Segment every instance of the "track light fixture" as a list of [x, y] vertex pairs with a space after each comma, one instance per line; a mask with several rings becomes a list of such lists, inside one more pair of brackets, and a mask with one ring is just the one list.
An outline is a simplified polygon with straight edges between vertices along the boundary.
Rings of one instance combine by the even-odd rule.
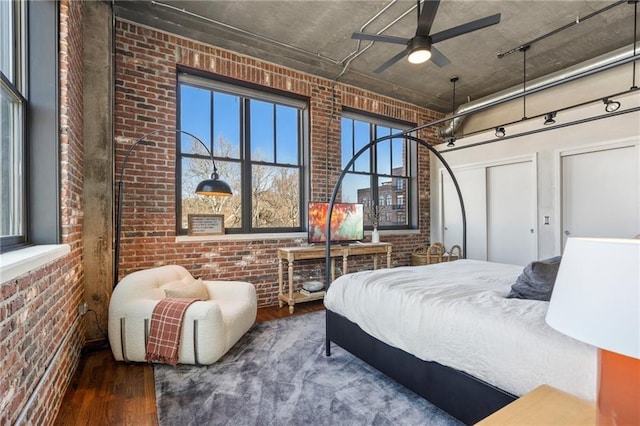
[[621, 106], [620, 102], [611, 100], [609, 98], [605, 98], [604, 97], [603, 102], [605, 105], [605, 111], [611, 113], [609, 112], [614, 112], [618, 110]]
[[553, 119], [555, 118], [557, 113], [555, 112], [550, 112], [546, 114], [545, 117], [544, 125], [551, 125], [556, 123], [557, 122]]
[[500, 126], [495, 128], [495, 136], [499, 138], [501, 138], [505, 136], [506, 135], [505, 128]]

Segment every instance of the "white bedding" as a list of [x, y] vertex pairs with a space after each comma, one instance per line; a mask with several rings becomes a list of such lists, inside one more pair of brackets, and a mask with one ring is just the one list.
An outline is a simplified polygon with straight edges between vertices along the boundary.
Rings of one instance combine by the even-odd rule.
[[332, 283], [324, 300], [327, 308], [357, 324], [369, 334], [390, 345], [401, 349], [423, 360], [436, 362], [465, 372], [518, 396], [525, 394], [541, 384], [548, 384], [593, 402], [596, 396], [597, 357], [595, 348], [561, 334], [548, 326], [544, 319], [549, 302], [505, 298], [522, 269], [520, 266], [468, 260], [422, 266], [364, 271], [342, 276]]

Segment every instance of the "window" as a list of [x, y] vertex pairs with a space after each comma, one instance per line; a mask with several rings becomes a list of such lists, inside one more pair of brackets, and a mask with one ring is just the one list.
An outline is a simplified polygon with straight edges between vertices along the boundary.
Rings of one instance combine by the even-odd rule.
[[[0, 182], [0, 196], [2, 200], [2, 214], [0, 218], [0, 251], [5, 252], [23, 247], [27, 244], [59, 244], [61, 239], [60, 194], [59, 166], [60, 162], [59, 127], [59, 65], [58, 2], [52, 0], [44, 1], [0, 1], [0, 164], [2, 171]], [[38, 66], [28, 68], [29, 62]]]
[[[369, 200], [378, 200], [380, 229], [406, 228], [412, 227], [412, 219], [415, 215], [409, 203], [412, 183], [417, 173], [416, 158], [416, 149], [410, 141], [402, 137], [381, 141], [362, 154], [349, 169], [342, 182], [341, 193], [343, 202], [357, 202], [365, 204], [365, 210], [371, 209]], [[343, 169], [359, 150], [376, 138], [398, 134], [412, 125], [405, 123], [391, 122], [349, 112], [345, 112], [342, 119], [342, 163]], [[365, 215], [365, 226], [371, 227], [370, 215]]]
[[179, 128], [197, 136], [213, 154], [220, 178], [230, 184], [234, 195], [230, 197], [202, 197], [194, 194], [197, 183], [212, 172], [210, 158], [200, 143], [184, 135], [179, 135], [178, 156], [178, 226], [179, 233], [186, 233], [189, 214], [224, 214], [226, 232], [237, 233], [302, 231], [303, 226], [305, 191], [305, 160], [307, 149], [307, 102], [185, 74], [179, 74]]
[[0, 221], [2, 252], [26, 241], [25, 174], [26, 127], [25, 114], [26, 109], [25, 90], [25, 63], [24, 2], [2, 1], [0, 7], [0, 128], [1, 145], [0, 158], [2, 173], [0, 184], [0, 193], [2, 204], [2, 213]]

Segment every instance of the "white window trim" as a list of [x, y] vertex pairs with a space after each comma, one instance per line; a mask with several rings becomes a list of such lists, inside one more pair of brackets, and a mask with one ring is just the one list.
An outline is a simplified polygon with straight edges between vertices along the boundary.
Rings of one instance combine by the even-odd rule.
[[59, 245], [39, 245], [4, 253], [0, 255], [0, 282], [4, 283], [12, 280], [30, 272], [34, 271], [67, 255], [70, 253], [70, 245], [65, 244]]

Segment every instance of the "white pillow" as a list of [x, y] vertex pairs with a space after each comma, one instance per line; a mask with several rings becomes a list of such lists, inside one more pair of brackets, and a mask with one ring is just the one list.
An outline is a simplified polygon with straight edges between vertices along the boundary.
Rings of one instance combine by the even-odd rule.
[[201, 279], [197, 279], [186, 285], [182, 280], [173, 281], [165, 284], [160, 287], [164, 292], [166, 298], [185, 298], [201, 300], [208, 300], [209, 298], [206, 286], [204, 284]]

